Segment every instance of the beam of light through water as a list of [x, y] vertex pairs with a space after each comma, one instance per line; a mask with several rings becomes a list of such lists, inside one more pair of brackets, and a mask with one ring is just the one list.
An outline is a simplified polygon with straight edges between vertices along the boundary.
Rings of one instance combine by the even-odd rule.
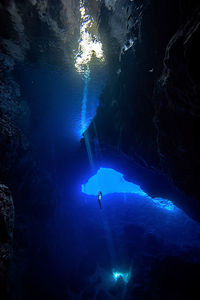
[[89, 76], [90, 74], [89, 69], [85, 71], [84, 76], [84, 86], [82, 102], [81, 113], [81, 136], [86, 130], [88, 125], [86, 119], [87, 106], [88, 94], [88, 83], [90, 78]]
[[90, 147], [89, 137], [87, 132], [85, 132], [84, 137], [84, 139], [86, 147], [87, 152], [90, 165], [92, 170], [94, 169], [94, 164], [92, 154], [91, 145]]
[[87, 112], [88, 92], [88, 85], [90, 78], [90, 62], [94, 57], [100, 61], [104, 61], [104, 56], [102, 46], [102, 44], [99, 39], [98, 29], [98, 25], [92, 17], [87, 13], [87, 9], [85, 4], [85, 0], [80, 0], [80, 8], [79, 6], [80, 12], [81, 21], [80, 30], [80, 36], [77, 50], [75, 56], [75, 65], [76, 71], [82, 74], [84, 79], [84, 86], [82, 102], [81, 113], [81, 127], [80, 131], [81, 135], [85, 132], [89, 124], [89, 119], [88, 122], [86, 116]]
[[173, 211], [175, 208], [174, 204], [169, 200], [161, 198], [152, 198], [141, 189], [140, 186], [133, 183], [125, 180], [122, 173], [116, 171], [116, 170], [109, 168], [100, 168], [97, 173], [90, 178], [89, 179], [87, 183], [81, 185], [81, 191], [86, 194], [88, 195], [92, 195], [97, 196], [98, 192], [101, 191], [103, 195], [106, 195], [116, 193], [128, 193], [146, 197], [148, 199], [152, 200], [155, 205], [156, 206], [160, 208], [170, 210], [168, 211]]

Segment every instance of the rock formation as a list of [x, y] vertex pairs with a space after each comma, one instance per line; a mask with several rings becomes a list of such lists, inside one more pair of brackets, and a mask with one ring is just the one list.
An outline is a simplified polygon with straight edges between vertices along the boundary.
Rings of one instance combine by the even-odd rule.
[[[134, 33], [135, 39], [133, 45], [120, 55], [120, 60], [116, 56], [115, 64], [109, 61], [112, 67], [108, 83], [101, 96], [100, 103], [94, 123], [96, 130], [92, 124], [88, 130], [91, 140], [95, 141], [97, 131], [100, 144], [102, 148], [110, 146], [119, 153], [124, 154], [146, 168], [162, 174], [187, 195], [196, 199], [200, 199], [198, 187], [200, 178], [200, 169], [199, 150], [200, 146], [199, 135], [200, 120], [199, 115], [199, 92], [200, 92], [198, 63], [199, 59], [199, 9], [196, 1], [191, 2], [189, 6], [188, 1], [175, 1], [171, 7], [168, 1], [162, 1], [162, 8], [157, 1], [151, 1], [141, 9], [141, 13], [137, 14], [137, 9], [132, 7], [136, 20], [130, 24], [130, 33]], [[198, 205], [191, 202], [192, 211], [196, 209]], [[111, 29], [110, 34], [112, 38], [112, 25], [107, 21]]]
[[12, 197], [10, 191], [5, 185], [1, 184], [0, 185], [0, 291], [1, 299], [6, 299], [7, 296], [9, 292], [9, 264], [12, 256], [13, 250], [13, 240], [14, 218], [14, 207]]

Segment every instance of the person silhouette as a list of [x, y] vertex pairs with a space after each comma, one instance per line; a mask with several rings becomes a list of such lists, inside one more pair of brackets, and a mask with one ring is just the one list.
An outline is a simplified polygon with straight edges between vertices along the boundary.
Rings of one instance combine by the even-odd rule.
[[102, 197], [102, 192], [100, 190], [98, 193], [98, 202], [101, 209], [102, 207], [101, 203]]

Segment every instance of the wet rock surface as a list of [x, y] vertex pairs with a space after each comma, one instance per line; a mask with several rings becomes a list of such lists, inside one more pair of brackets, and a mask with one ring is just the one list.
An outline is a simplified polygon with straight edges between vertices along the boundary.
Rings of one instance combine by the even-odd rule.
[[79, 0], [73, 0], [68, 2], [60, 0], [58, 1], [37, 1], [33, 0], [27, 1], [10, 1], [4, 1], [0, 6], [1, 25], [0, 32], [0, 47], [3, 52], [6, 53], [18, 62], [23, 62], [28, 60], [34, 63], [39, 61], [42, 63], [60, 64], [61, 65], [66, 63], [71, 65], [73, 61], [72, 49], [77, 47], [77, 43], [79, 31], [79, 24], [78, 20], [80, 15], [79, 8]]
[[0, 185], [0, 293], [1, 299], [7, 299], [9, 292], [9, 267], [13, 252], [13, 239], [14, 219], [14, 207], [12, 197], [10, 191], [5, 185], [1, 184]]
[[[199, 192], [198, 188], [200, 178], [199, 167], [199, 149], [200, 145], [199, 134], [200, 121], [199, 116], [199, 96], [200, 92], [198, 64], [199, 60], [198, 53], [199, 45], [198, 41], [199, 33], [199, 9], [196, 1], [189, 3], [185, 1], [175, 1], [172, 6], [168, 1], [162, 1], [162, 6], [156, 1], [150, 1], [144, 8], [139, 16], [140, 22], [131, 24], [134, 31], [135, 37], [134, 45], [121, 56], [121, 61], [117, 63], [121, 70], [118, 72], [115, 64], [112, 75], [101, 96], [100, 104], [94, 122], [96, 130], [92, 124], [88, 130], [88, 136], [93, 137], [94, 145], [98, 133], [99, 142], [105, 150], [107, 145], [111, 145], [117, 152], [125, 154], [142, 166], [164, 175], [168, 180], [190, 197], [199, 200]], [[190, 200], [182, 206], [191, 206], [192, 211], [198, 210], [199, 203], [195, 200]], [[152, 186], [152, 192], [156, 191]]]
[[[37, 155], [30, 146], [30, 110], [27, 99], [21, 93], [21, 87], [16, 81], [15, 74], [15, 70], [17, 59], [10, 54], [3, 51], [0, 54], [0, 181], [12, 187], [13, 198], [15, 202], [16, 222], [14, 240], [14, 246], [12, 245], [12, 215], [11, 198], [9, 190], [6, 186], [0, 184], [0, 288], [0, 299], [14, 299], [23, 297], [23, 283], [21, 278], [25, 273], [27, 277], [35, 256], [38, 258], [38, 240], [41, 241], [47, 226], [47, 220], [54, 214], [55, 206], [58, 196], [55, 191], [56, 189], [56, 184], [51, 173], [47, 167], [41, 166]], [[48, 247], [45, 240], [44, 244], [45, 252]], [[11, 260], [11, 272], [9, 272], [9, 264]], [[14, 249], [14, 257], [12, 257], [12, 246]], [[39, 266], [34, 268], [38, 270]], [[33, 237], [29, 232], [33, 233]]]
[[0, 177], [3, 182], [5, 182], [16, 167], [16, 164], [27, 150], [28, 146], [28, 142], [25, 134], [27, 127], [29, 119], [29, 110], [26, 102], [21, 98], [20, 89], [19, 85], [15, 81], [13, 77], [13, 71], [15, 64], [15, 62], [10, 56], [0, 53], [0, 147], [0, 158], [1, 156], [0, 165], [1, 172]]
[[200, 12], [198, 9], [175, 34], [172, 38], [167, 46], [164, 61], [164, 69], [161, 78], [158, 80], [154, 95], [155, 103], [155, 116], [154, 121], [157, 134], [157, 148], [161, 167], [173, 180], [177, 186], [178, 186], [189, 195], [199, 199], [200, 167], [199, 151], [200, 151], [199, 129], [200, 121], [200, 105], [199, 101], [200, 93], [200, 79], [198, 67], [199, 40], [200, 32]]

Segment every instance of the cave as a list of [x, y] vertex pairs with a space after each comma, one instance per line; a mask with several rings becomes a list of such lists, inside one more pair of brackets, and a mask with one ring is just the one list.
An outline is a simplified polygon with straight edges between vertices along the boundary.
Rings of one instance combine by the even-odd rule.
[[200, 6], [198, 0], [95, 0], [0, 0], [0, 300], [58, 299], [81, 300], [132, 300], [168, 300], [199, 299], [200, 253], [200, 129], [200, 77], [199, 73], [200, 33]]

